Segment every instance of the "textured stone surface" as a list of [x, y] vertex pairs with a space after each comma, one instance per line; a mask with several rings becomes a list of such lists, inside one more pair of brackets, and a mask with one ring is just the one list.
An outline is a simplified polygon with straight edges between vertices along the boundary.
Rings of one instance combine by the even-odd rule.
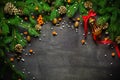
[[[120, 79], [115, 79], [116, 77], [120, 78], [118, 75], [120, 74], [120, 61], [116, 55], [113, 59], [110, 54], [116, 50], [109, 48], [109, 46], [107, 45], [96, 45], [92, 39], [91, 34], [88, 35], [86, 42], [87, 44], [82, 46], [81, 41], [84, 37], [83, 34], [84, 32], [82, 23], [79, 27], [78, 32], [75, 31], [75, 29], [69, 28], [67, 28], [73, 26], [70, 24], [71, 25], [68, 24], [69, 22], [67, 18], [64, 18], [67, 20], [63, 20], [60, 25], [59, 27], [54, 26], [50, 23], [45, 24], [42, 28], [42, 30], [40, 38], [33, 38], [31, 44], [31, 46], [27, 46], [25, 51], [28, 53], [29, 49], [33, 49], [35, 51], [34, 55], [28, 56], [23, 56], [25, 60], [25, 62], [18, 62], [16, 66], [26, 74], [27, 74], [27, 80], [33, 80], [34, 77], [37, 80], [120, 80]], [[56, 37], [51, 34], [54, 29], [58, 33]], [[63, 24], [64, 21], [64, 26], [63, 28]], [[53, 27], [53, 29], [50, 28]]]

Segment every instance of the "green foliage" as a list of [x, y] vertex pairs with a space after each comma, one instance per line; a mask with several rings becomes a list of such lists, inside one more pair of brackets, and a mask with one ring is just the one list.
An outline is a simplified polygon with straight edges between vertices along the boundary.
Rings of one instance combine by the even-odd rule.
[[110, 15], [103, 15], [105, 16], [100, 16], [97, 20], [97, 24], [101, 24], [101, 25], [108, 21], [108, 20], [110, 17]]
[[[51, 10], [50, 6], [46, 3], [44, 3], [43, 6], [43, 10], [46, 11], [50, 11]], [[41, 5], [41, 7], [42, 7], [42, 6]]]
[[31, 28], [29, 29], [28, 30], [29, 34], [33, 36], [39, 36], [39, 33], [35, 31], [37, 30]]
[[82, 15], [86, 15], [87, 13], [87, 11], [84, 6], [83, 3], [80, 2], [79, 5], [79, 13]]
[[29, 17], [30, 23], [34, 25], [36, 24], [35, 18], [34, 20], [30, 15]]
[[63, 5], [63, 0], [56, 0], [55, 3], [55, 7], [59, 7], [59, 6]]
[[76, 2], [68, 8], [67, 13], [68, 18], [69, 17], [73, 17], [73, 16], [76, 12], [78, 9], [78, 5], [79, 7], [78, 2]]
[[56, 9], [52, 10], [52, 11], [50, 15], [50, 20], [52, 20], [60, 15], [61, 14], [59, 14], [57, 9]]
[[9, 32], [9, 26], [5, 23], [4, 22], [0, 24], [0, 26], [2, 30], [2, 34], [7, 35]]

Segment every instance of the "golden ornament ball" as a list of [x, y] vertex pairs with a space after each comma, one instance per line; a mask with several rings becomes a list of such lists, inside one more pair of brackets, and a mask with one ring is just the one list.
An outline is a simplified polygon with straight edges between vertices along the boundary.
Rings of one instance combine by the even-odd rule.
[[120, 44], [120, 36], [117, 36], [115, 40], [117, 43], [118, 44]]
[[68, 3], [71, 3], [71, 0], [67, 0]]
[[28, 17], [26, 17], [23, 19], [27, 21], [28, 19]]
[[74, 24], [74, 27], [77, 28], [79, 27], [79, 22], [77, 20]]
[[58, 18], [59, 21], [62, 21], [62, 18]]
[[31, 16], [34, 20], [35, 16], [34, 15]]
[[27, 36], [26, 39], [29, 43], [31, 41], [31, 37], [29, 36]]
[[81, 21], [80, 20], [79, 16], [78, 18], [76, 18], [77, 21]]
[[84, 39], [80, 41], [82, 42], [80, 43], [85, 44], [85, 40]]
[[57, 24], [58, 21], [57, 18], [54, 18], [52, 22], [53, 24]]
[[26, 31], [23, 32], [24, 35], [28, 35], [28, 32]]
[[115, 53], [113, 51], [111, 54], [112, 57], [115, 57]]
[[30, 48], [29, 53], [33, 53], [33, 50], [31, 49]]
[[23, 46], [20, 44], [16, 44], [15, 47], [16, 52], [17, 52], [21, 53], [23, 49]]
[[37, 5], [35, 8], [35, 9], [37, 12], [39, 8], [38, 7]]
[[12, 58], [11, 56], [10, 61], [13, 62], [14, 60], [13, 56]]
[[55, 32], [54, 30], [52, 33], [53, 36], [56, 36], [57, 34], [56, 30]]

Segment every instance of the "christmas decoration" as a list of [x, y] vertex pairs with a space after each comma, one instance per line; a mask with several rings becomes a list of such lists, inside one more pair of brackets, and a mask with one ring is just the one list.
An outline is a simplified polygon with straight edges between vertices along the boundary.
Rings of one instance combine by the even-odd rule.
[[[34, 27], [36, 24], [42, 25], [47, 21], [53, 21], [56, 17], [56, 19], [53, 24], [57, 24], [59, 20], [60, 22], [62, 19], [57, 18], [62, 16], [59, 14], [64, 14], [71, 19], [71, 18], [75, 17], [75, 13], [77, 12], [81, 15], [80, 16], [79, 18], [74, 20], [74, 22], [78, 23], [77, 21], [83, 20], [84, 24], [84, 27], [85, 37], [87, 37], [88, 31], [88, 20], [92, 31], [92, 35], [94, 39], [95, 42], [102, 44], [110, 44], [114, 46], [116, 50], [116, 54], [118, 55], [118, 58], [120, 58], [120, 54], [119, 47], [117, 44], [120, 44], [120, 38], [119, 40], [120, 33], [120, 29], [119, 25], [120, 23], [119, 19], [120, 15], [119, 8], [120, 1], [115, 0], [92, 0], [88, 1], [84, 0], [41, 0], [43, 1], [37, 0], [26, 0], [24, 1], [16, 0], [13, 5], [13, 1], [15, 0], [8, 0], [12, 2], [8, 2], [5, 0], [6, 1], [1, 1], [2, 6], [1, 4], [0, 23], [0, 59], [2, 56], [2, 60], [4, 60], [0, 62], [3, 66], [7, 66], [1, 69], [8, 71], [8, 69], [10, 69], [12, 73], [13, 76], [10, 77], [13, 77], [9, 80], [15, 80], [19, 79], [26, 80], [24, 75], [13, 67], [11, 67], [12, 65], [7, 59], [6, 52], [13, 52], [14, 50], [17, 52], [21, 52], [22, 50], [18, 48], [14, 47], [17, 46], [14, 44], [20, 44], [23, 48], [26, 44], [26, 39], [24, 39], [24, 35], [25, 35], [26, 37], [29, 33], [30, 36], [39, 36], [39, 34], [38, 30], [40, 30], [40, 27]], [[109, 36], [109, 38], [105, 38], [104, 40], [100, 39], [97, 39], [104, 31], [107, 32], [107, 36]], [[5, 74], [5, 73], [3, 70], [0, 75], [0, 80], [4, 80]], [[22, 33], [24, 34], [23, 36], [21, 33], [19, 29], [20, 29], [22, 28], [28, 31], [29, 32]], [[93, 18], [96, 14], [97, 13], [98, 14], [97, 17], [98, 15], [97, 19]], [[57, 35], [57, 33], [55, 30], [54, 35]], [[21, 58], [19, 55], [18, 60], [22, 59]], [[65, 6], [61, 8], [60, 9], [61, 6]], [[38, 16], [37, 17], [38, 14], [42, 14]], [[36, 17], [37, 19], [37, 24], [36, 22]], [[86, 15], [87, 13], [88, 10], [88, 15]], [[3, 11], [4, 9], [4, 13]]]
[[56, 36], [57, 34], [56, 30], [55, 32], [54, 30], [52, 33], [53, 36]]
[[13, 56], [12, 58], [11, 56], [10, 61], [13, 62], [14, 60]]
[[16, 46], [15, 44], [15, 48], [16, 52], [17, 52], [21, 53], [23, 49], [23, 46], [21, 44], [17, 44]]
[[120, 44], [120, 36], [117, 36], [115, 40], [117, 43], [118, 44]]
[[79, 27], [79, 22], [77, 20], [74, 24], [74, 27], [77, 28]]
[[36, 30], [40, 31], [42, 27], [40, 26], [42, 25], [36, 24], [35, 27]]
[[60, 6], [58, 10], [59, 13], [61, 14], [65, 14], [67, 10], [65, 6]]
[[37, 5], [35, 8], [35, 9], [37, 12], [39, 8], [38, 7]]
[[84, 7], [90, 9], [91, 9], [93, 4], [91, 3], [93, 2], [87, 1], [85, 2], [84, 3]]
[[62, 21], [62, 18], [58, 18], [58, 21]]
[[78, 18], [76, 18], [77, 21], [81, 21], [80, 20], [79, 16]]
[[90, 17], [96, 16], [96, 14], [93, 10], [89, 10], [88, 15], [86, 16], [82, 16], [84, 22], [84, 26], [85, 38], [87, 36], [88, 32], [88, 28], [87, 24]]
[[52, 22], [55, 26], [58, 22], [57, 18], [54, 18]]
[[28, 17], [25, 17], [24, 20], [27, 21], [28, 19]]
[[20, 14], [21, 16], [22, 12], [21, 10], [16, 8], [16, 6], [13, 6], [15, 5], [10, 2], [9, 2], [7, 3], [6, 4], [4, 8], [5, 13], [7, 13], [11, 15], [12, 15]]
[[68, 3], [71, 3], [71, 0], [67, 0]]
[[113, 57], [115, 57], [115, 53], [113, 51], [111, 55]]
[[85, 44], [85, 40], [81, 40], [82, 45]]
[[33, 53], [33, 50], [31, 49], [30, 48], [29, 53]]
[[26, 31], [23, 32], [24, 35], [28, 35], [28, 32]]
[[37, 17], [37, 22], [39, 25], [43, 25], [44, 23], [42, 15], [39, 15], [38, 19]]
[[29, 43], [31, 41], [31, 37], [29, 36], [27, 36], [26, 39]]

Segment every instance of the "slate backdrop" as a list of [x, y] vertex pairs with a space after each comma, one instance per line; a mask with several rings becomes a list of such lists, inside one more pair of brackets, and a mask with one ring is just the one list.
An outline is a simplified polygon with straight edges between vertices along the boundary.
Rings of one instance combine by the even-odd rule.
[[[72, 23], [70, 23], [68, 18], [65, 18], [60, 24], [60, 26], [54, 26], [50, 23], [47, 23], [43, 26], [42, 27], [41, 36], [38, 38], [33, 38], [31, 43], [25, 48], [25, 52], [22, 54], [28, 53], [29, 48], [30, 49], [32, 49], [35, 51], [34, 55], [28, 56], [23, 55], [25, 62], [21, 62], [15, 63], [18, 69], [22, 70], [27, 76], [27, 80], [34, 80], [32, 79], [39, 80], [120, 80], [120, 61], [117, 56], [114, 58], [111, 57], [111, 53], [115, 51], [116, 50], [112, 49], [107, 45], [99, 45], [101, 44], [96, 45], [93, 40], [91, 36], [91, 34], [89, 34], [86, 41], [87, 43], [86, 45], [82, 45], [80, 41], [83, 39], [84, 39], [83, 32], [84, 34], [83, 25], [81, 21], [77, 33], [75, 29], [71, 28], [72, 27]], [[52, 36], [52, 34], [51, 34], [54, 29], [58, 34], [57, 36]]]

